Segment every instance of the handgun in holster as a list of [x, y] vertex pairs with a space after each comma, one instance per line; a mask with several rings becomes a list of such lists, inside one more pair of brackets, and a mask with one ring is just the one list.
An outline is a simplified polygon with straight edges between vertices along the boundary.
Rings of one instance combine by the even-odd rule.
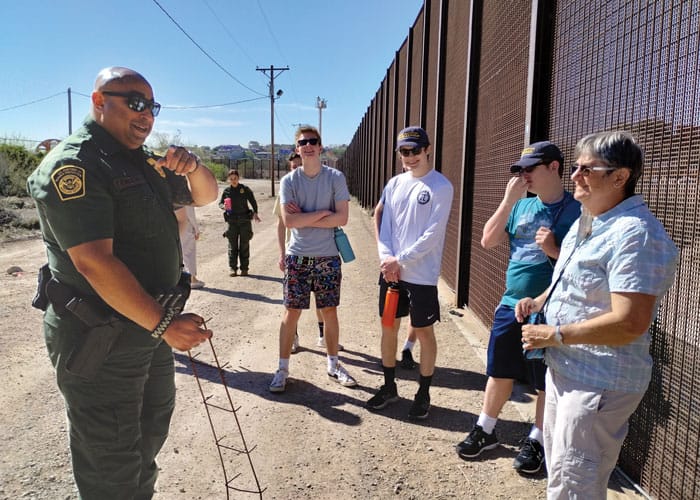
[[94, 378], [103, 364], [120, 334], [119, 321], [117, 317], [110, 312], [98, 308], [88, 300], [80, 297], [73, 297], [64, 307], [89, 327], [82, 346], [71, 354], [65, 368], [71, 373], [89, 380]]
[[99, 370], [119, 335], [120, 331], [117, 327], [119, 320], [111, 309], [97, 297], [82, 297], [70, 287], [58, 281], [51, 273], [47, 263], [39, 270], [37, 292], [32, 301], [32, 306], [43, 311], [47, 310], [49, 303], [53, 306], [54, 311], [60, 316], [70, 313], [77, 318], [88, 327], [83, 344], [78, 350], [74, 350], [69, 356], [66, 366], [68, 372], [87, 379], [93, 379]]
[[[90, 328], [83, 346], [68, 359], [67, 370], [74, 374], [91, 380], [96, 375], [110, 351], [120, 332], [118, 325], [119, 320], [115, 316], [108, 308], [103, 309], [88, 300], [75, 297], [66, 304], [65, 308], [77, 317]], [[156, 295], [155, 299], [166, 309], [173, 309], [177, 315], [181, 313], [190, 294], [191, 275], [183, 272], [177, 286]]]

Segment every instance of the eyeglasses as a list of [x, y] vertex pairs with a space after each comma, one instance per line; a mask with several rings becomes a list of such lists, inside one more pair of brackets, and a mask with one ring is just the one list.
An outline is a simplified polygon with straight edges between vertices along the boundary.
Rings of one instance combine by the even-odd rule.
[[541, 162], [534, 165], [532, 165], [525, 167], [520, 167], [520, 169], [516, 172], [515, 173], [516, 176], [520, 176], [525, 173], [529, 174], [533, 172], [538, 167], [542, 165], [546, 165], [550, 164], [546, 162]]
[[420, 147], [413, 147], [415, 148], [405, 149], [406, 148], [397, 150], [402, 157], [416, 156], [420, 155], [424, 148]]
[[301, 147], [306, 145], [309, 144], [313, 146], [315, 146], [321, 141], [317, 138], [311, 138], [309, 139], [301, 139], [297, 141], [297, 145]]
[[131, 92], [127, 93], [123, 92], [107, 91], [100, 91], [105, 95], [127, 98], [127, 106], [134, 111], [140, 113], [148, 109], [151, 111], [153, 117], [158, 116], [161, 106], [160, 104], [152, 100], [147, 99], [140, 94]]
[[575, 175], [579, 170], [582, 176], [587, 177], [591, 174], [592, 171], [612, 171], [617, 169], [615, 167], [595, 166], [588, 166], [575, 164], [571, 166], [571, 176]]

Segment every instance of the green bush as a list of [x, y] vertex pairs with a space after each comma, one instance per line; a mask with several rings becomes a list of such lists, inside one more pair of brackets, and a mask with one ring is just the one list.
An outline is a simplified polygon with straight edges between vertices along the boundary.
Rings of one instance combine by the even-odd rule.
[[26, 185], [27, 178], [33, 171], [42, 159], [42, 155], [32, 153], [21, 146], [6, 144], [0, 144], [0, 195], [7, 196], [27, 196]]
[[204, 161], [205, 166], [213, 173], [216, 179], [223, 181], [225, 182], [228, 171], [228, 169], [226, 165], [209, 161]]

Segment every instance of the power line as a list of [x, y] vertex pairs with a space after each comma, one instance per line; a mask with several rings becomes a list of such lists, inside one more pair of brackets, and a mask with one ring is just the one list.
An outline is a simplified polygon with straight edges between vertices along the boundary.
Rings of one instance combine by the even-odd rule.
[[61, 95], [66, 94], [63, 91], [58, 93], [26, 103], [13, 106], [1, 109], [0, 108], [0, 112], [16, 109], [27, 106], [44, 101], [54, 98]]
[[[217, 104], [201, 105], [188, 106], [166, 105], [161, 106], [164, 109], [178, 110], [199, 109], [223, 107], [269, 98], [268, 95], [259, 97], [231, 102]], [[19, 108], [34, 104], [65, 94], [65, 92], [59, 92], [59, 93], [22, 104], [17, 105], [6, 108], [0, 109], [0, 112]], [[91, 95], [72, 90], [71, 93], [87, 98], [91, 98]]]
[[270, 24], [259, 0], [257, 2], [258, 6], [269, 32], [271, 37], [275, 43], [280, 54], [284, 57], [281, 47]]
[[202, 0], [205, 5], [209, 10], [212, 14], [214, 18], [220, 25], [235, 44], [243, 54], [251, 63], [251, 65], [255, 65], [255, 62], [233, 35], [225, 24], [221, 19], [216, 13], [206, 0]]
[[176, 105], [169, 106], [163, 105], [162, 108], [164, 109], [181, 110], [196, 109], [213, 108], [226, 106], [255, 101], [268, 98], [268, 96], [264, 96], [260, 97], [244, 100], [238, 101], [219, 104], [207, 105], [183, 106], [174, 106]]
[[152, 0], [163, 12], [198, 49], [218, 67], [231, 78], [239, 84], [257, 95], [268, 97], [263, 94], [253, 89], [242, 82], [227, 70], [223, 66], [204, 50], [204, 48], [191, 37], [185, 30], [164, 8], [157, 0]]

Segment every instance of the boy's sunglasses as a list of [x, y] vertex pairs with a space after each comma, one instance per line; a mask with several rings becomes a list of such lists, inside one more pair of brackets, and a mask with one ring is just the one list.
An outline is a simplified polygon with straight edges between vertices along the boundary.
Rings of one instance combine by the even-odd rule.
[[107, 91], [102, 91], [102, 94], [110, 96], [122, 97], [127, 99], [127, 106], [134, 111], [140, 113], [147, 109], [151, 111], [153, 117], [158, 116], [161, 106], [158, 102], [144, 98], [141, 94], [131, 92], [127, 93], [123, 92]]
[[301, 147], [306, 145], [309, 144], [313, 146], [315, 146], [319, 143], [319, 139], [317, 138], [312, 138], [308, 139], [301, 139], [297, 141], [297, 145]]
[[423, 149], [422, 147], [415, 147], [413, 148], [403, 148], [398, 150], [399, 154], [403, 157], [416, 156], [420, 155]]

